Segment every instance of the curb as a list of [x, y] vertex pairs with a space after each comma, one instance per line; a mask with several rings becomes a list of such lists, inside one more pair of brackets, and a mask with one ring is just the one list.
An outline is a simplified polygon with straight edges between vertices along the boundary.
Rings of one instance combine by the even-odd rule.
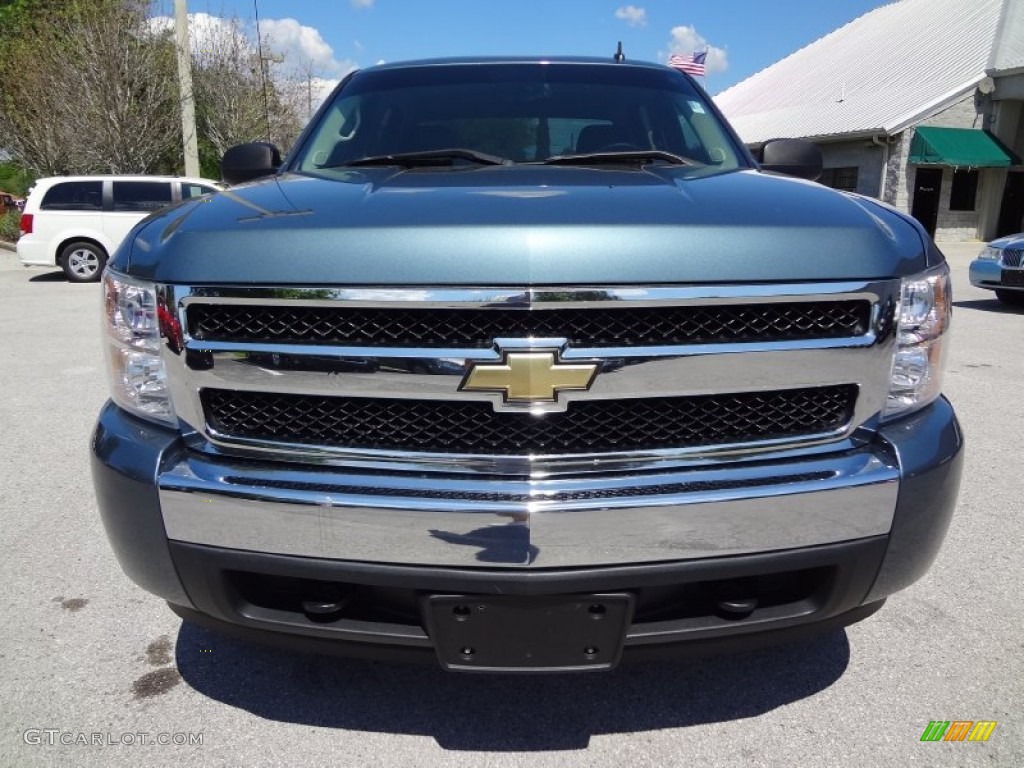
[[16, 252], [16, 247], [15, 243], [7, 242], [9, 241], [0, 240], [0, 250], [4, 250], [12, 252]]

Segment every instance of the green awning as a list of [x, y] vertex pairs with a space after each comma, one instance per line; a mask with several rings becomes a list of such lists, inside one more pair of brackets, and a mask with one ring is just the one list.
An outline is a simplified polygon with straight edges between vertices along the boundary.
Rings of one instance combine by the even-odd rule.
[[934, 164], [959, 167], [1005, 167], [1016, 164], [1017, 159], [993, 137], [983, 130], [954, 128], [930, 127], [918, 127], [912, 139], [909, 164]]

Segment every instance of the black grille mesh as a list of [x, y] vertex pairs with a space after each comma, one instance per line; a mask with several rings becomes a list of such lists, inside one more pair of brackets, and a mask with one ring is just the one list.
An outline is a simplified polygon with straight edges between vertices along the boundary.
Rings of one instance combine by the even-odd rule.
[[664, 398], [578, 401], [570, 404], [566, 412], [540, 415], [494, 412], [490, 403], [315, 396], [206, 389], [202, 395], [208, 423], [219, 435], [267, 441], [378, 450], [497, 455], [596, 453], [704, 446], [804, 436], [830, 431], [847, 423], [852, 415], [857, 389], [855, 384], [768, 392]]
[[496, 309], [376, 308], [194, 304], [187, 309], [189, 333], [197, 340], [409, 347], [490, 347], [496, 337], [564, 337], [577, 346], [651, 346], [679, 344], [840, 338], [863, 335], [869, 326], [870, 302], [849, 300], [732, 305], [525, 310]]

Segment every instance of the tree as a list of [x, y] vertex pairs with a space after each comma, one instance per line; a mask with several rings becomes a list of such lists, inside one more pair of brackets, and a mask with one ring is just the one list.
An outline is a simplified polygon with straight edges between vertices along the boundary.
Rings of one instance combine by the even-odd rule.
[[268, 37], [259, 45], [249, 38], [241, 21], [236, 17], [205, 29], [193, 55], [193, 77], [200, 136], [206, 138], [216, 149], [219, 156], [232, 145], [257, 140], [270, 140], [286, 151], [301, 131], [307, 116], [309, 99], [306, 79], [315, 80], [315, 71], [310, 63], [297, 67], [279, 66], [286, 61], [284, 55], [273, 52], [273, 41]]
[[247, 38], [241, 23], [236, 17], [220, 25], [204, 30], [199, 44], [193, 53], [193, 85], [196, 102], [197, 128], [200, 136], [211, 144], [219, 157], [232, 145], [265, 138], [267, 131], [265, 102], [260, 68], [263, 64], [256, 50]]
[[180, 128], [172, 42], [166, 35], [153, 35], [148, 23], [144, 0], [69, 0], [60, 4], [45, 0], [19, 0], [20, 6], [31, 7], [27, 18], [22, 14], [13, 35], [6, 37], [0, 45], [7, 67], [18, 75], [4, 80], [0, 103], [0, 136], [6, 149], [23, 165], [42, 174], [93, 173], [143, 173], [153, 171], [177, 140]]
[[28, 21], [32, 7], [38, 5], [37, 0], [0, 0], [0, 38], [10, 37]]
[[274, 79], [274, 87], [279, 97], [281, 105], [281, 112], [275, 134], [282, 147], [288, 147], [292, 144], [311, 117], [324, 96], [325, 83], [329, 82], [310, 59], [300, 57], [297, 61], [288, 62], [286, 67]]
[[[180, 105], [172, 21], [166, 17], [149, 18], [150, 0], [0, 0], [0, 59], [15, 76], [0, 80], [0, 150], [6, 150], [16, 164], [37, 174], [182, 172]], [[283, 58], [263, 59], [241, 20], [211, 18], [217, 22], [193, 30], [192, 65], [201, 164], [205, 174], [217, 177], [220, 157], [232, 145], [270, 137], [285, 151], [301, 130], [312, 92], [312, 67], [300, 87], [292, 68], [274, 69]]]

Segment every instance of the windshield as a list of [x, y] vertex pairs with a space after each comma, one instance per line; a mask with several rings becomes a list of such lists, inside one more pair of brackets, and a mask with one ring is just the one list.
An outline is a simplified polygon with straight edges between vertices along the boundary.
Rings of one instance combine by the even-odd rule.
[[[667, 69], [595, 64], [450, 64], [364, 71], [356, 74], [322, 111], [291, 166], [306, 172], [388, 159], [392, 156], [429, 153], [428, 160], [441, 164], [492, 163], [498, 162], [537, 163], [573, 155], [592, 155], [595, 162], [613, 162], [617, 159], [682, 162], [688, 165], [729, 170], [748, 165], [702, 95], [682, 75]], [[464, 152], [447, 155], [439, 150], [460, 149]]]

